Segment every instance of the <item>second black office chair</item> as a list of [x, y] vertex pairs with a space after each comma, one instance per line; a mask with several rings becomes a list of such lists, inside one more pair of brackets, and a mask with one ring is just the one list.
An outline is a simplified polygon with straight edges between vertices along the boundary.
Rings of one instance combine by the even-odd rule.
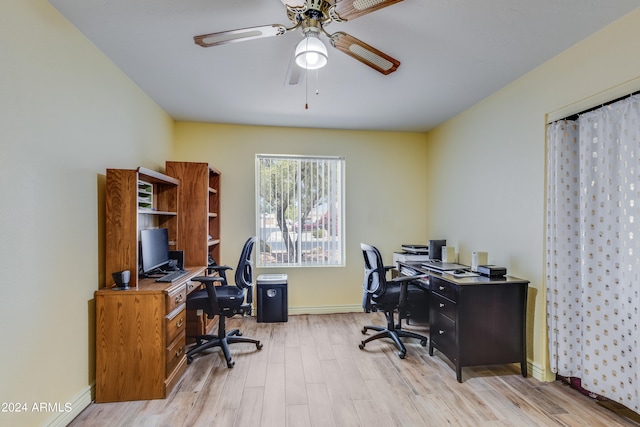
[[[226, 318], [237, 314], [246, 315], [251, 315], [253, 275], [253, 264], [251, 256], [256, 239], [255, 235], [245, 242], [235, 274], [235, 286], [229, 285], [227, 281], [225, 271], [232, 269], [227, 266], [211, 266], [210, 270], [219, 272], [220, 276], [201, 276], [191, 279], [205, 284], [205, 288], [191, 293], [187, 298], [186, 305], [187, 310], [203, 310], [210, 319], [218, 314], [218, 335], [202, 335], [196, 337], [196, 345], [187, 354], [187, 363], [191, 363], [195, 354], [207, 349], [218, 346], [222, 349], [228, 368], [234, 367], [235, 362], [232, 360], [228, 344], [237, 343], [253, 343], [259, 351], [263, 346], [259, 340], [242, 337], [242, 333], [237, 329], [226, 331]], [[215, 286], [218, 281], [221, 286]]]
[[360, 343], [359, 348], [363, 349], [368, 342], [382, 338], [391, 338], [399, 351], [398, 356], [403, 359], [406, 355], [406, 349], [400, 338], [405, 337], [419, 339], [422, 346], [426, 346], [428, 338], [419, 334], [401, 329], [401, 317], [397, 326], [395, 322], [395, 312], [401, 313], [406, 312], [409, 300], [413, 304], [428, 304], [428, 294], [420, 288], [410, 284], [411, 281], [416, 280], [417, 276], [409, 276], [397, 277], [392, 280], [386, 280], [386, 273], [394, 267], [383, 265], [382, 258], [378, 249], [370, 245], [361, 243], [364, 258], [363, 307], [366, 312], [379, 311], [384, 312], [387, 323], [386, 327], [376, 326], [364, 326], [361, 333], [365, 334], [370, 329], [379, 332], [369, 337]]

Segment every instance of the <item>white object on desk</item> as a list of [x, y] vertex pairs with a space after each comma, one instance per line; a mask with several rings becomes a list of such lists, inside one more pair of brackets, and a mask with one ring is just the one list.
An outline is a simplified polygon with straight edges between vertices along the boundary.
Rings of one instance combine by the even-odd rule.
[[451, 246], [443, 246], [442, 248], [441, 261], [444, 262], [451, 263], [455, 263], [456, 261], [455, 251], [455, 247]]
[[481, 265], [486, 265], [488, 262], [488, 253], [486, 252], [473, 251], [472, 254], [472, 258], [471, 271], [476, 272], [478, 271], [478, 266]]
[[393, 263], [399, 270], [399, 262], [423, 262], [429, 260], [428, 255], [424, 254], [414, 254], [403, 252], [393, 252]]

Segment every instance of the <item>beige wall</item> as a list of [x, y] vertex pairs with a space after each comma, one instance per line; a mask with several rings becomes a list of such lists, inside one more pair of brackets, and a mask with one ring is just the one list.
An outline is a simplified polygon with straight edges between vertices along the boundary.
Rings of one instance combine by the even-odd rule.
[[[28, 413], [0, 413], [0, 426], [34, 426], [63, 421], [73, 414], [64, 413], [64, 403], [71, 402], [73, 412], [83, 409], [90, 400], [89, 388], [94, 379], [94, 327], [93, 294], [102, 280], [104, 235], [103, 192], [106, 167], [133, 168], [140, 165], [156, 169], [168, 158], [171, 145], [173, 121], [45, 0], [3, 0], [0, 4], [0, 190], [0, 263], [6, 275], [0, 284], [2, 352], [0, 358], [0, 402], [26, 402]], [[33, 412], [33, 403], [62, 404], [63, 413], [52, 410]]]
[[[429, 179], [439, 184], [427, 187], [429, 198], [438, 201], [438, 206], [429, 213], [428, 234], [442, 234], [459, 248], [462, 262], [469, 263], [472, 250], [488, 251], [490, 263], [506, 266], [511, 274], [531, 280], [528, 320], [528, 354], [534, 365], [533, 373], [540, 378], [547, 376], [546, 328], [544, 287], [545, 161], [545, 115], [590, 97], [606, 91], [617, 92], [617, 86], [625, 85], [628, 90], [640, 90], [640, 82], [628, 82], [640, 77], [640, 8], [632, 13], [541, 66], [428, 134]], [[461, 197], [449, 197], [450, 190]]]
[[359, 242], [367, 242], [378, 246], [387, 262], [391, 263], [393, 250], [399, 250], [402, 243], [420, 242], [427, 238], [425, 215], [427, 208], [427, 200], [422, 184], [426, 178], [425, 162], [426, 150], [424, 134], [371, 132], [222, 125], [191, 123], [177, 123], [175, 127], [175, 160], [207, 161], [222, 172], [221, 207], [221, 262], [234, 266], [237, 262], [241, 247], [248, 236], [255, 234], [255, 178], [254, 167], [256, 154], [310, 154], [342, 156], [346, 158], [346, 267], [294, 268], [275, 270], [259, 269], [256, 274], [284, 272], [289, 276], [288, 290], [290, 313], [331, 312], [358, 310], [361, 304], [362, 292], [362, 255], [359, 248]]

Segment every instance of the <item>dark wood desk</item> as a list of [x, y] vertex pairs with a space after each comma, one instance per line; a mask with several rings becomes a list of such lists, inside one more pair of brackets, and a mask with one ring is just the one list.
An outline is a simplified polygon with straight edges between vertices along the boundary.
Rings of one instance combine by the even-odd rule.
[[401, 273], [411, 270], [430, 275], [417, 283], [430, 289], [430, 332], [429, 353], [432, 357], [434, 348], [448, 357], [455, 366], [457, 381], [462, 382], [461, 369], [465, 366], [492, 365], [512, 363], [520, 363], [522, 376], [527, 377], [526, 342], [526, 306], [528, 281], [510, 276], [489, 278], [485, 276], [457, 278], [450, 274], [431, 271], [416, 263], [401, 263]]

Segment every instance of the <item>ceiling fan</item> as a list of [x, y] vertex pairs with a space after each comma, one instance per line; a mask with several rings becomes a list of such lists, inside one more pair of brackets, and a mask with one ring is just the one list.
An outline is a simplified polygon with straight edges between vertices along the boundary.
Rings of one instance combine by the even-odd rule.
[[289, 27], [279, 24], [266, 25], [199, 35], [194, 37], [195, 43], [203, 47], [210, 47], [224, 44], [249, 40], [283, 35], [300, 27], [304, 38], [298, 45], [294, 54], [296, 62], [302, 69], [316, 69], [325, 65], [327, 61], [327, 55], [326, 48], [320, 40], [320, 35], [326, 36], [333, 47], [381, 73], [387, 75], [395, 71], [400, 65], [399, 61], [356, 38], [344, 32], [328, 33], [325, 29], [331, 22], [345, 22], [401, 1], [396, 0], [280, 0], [286, 7], [288, 19], [292, 22], [293, 26]]

